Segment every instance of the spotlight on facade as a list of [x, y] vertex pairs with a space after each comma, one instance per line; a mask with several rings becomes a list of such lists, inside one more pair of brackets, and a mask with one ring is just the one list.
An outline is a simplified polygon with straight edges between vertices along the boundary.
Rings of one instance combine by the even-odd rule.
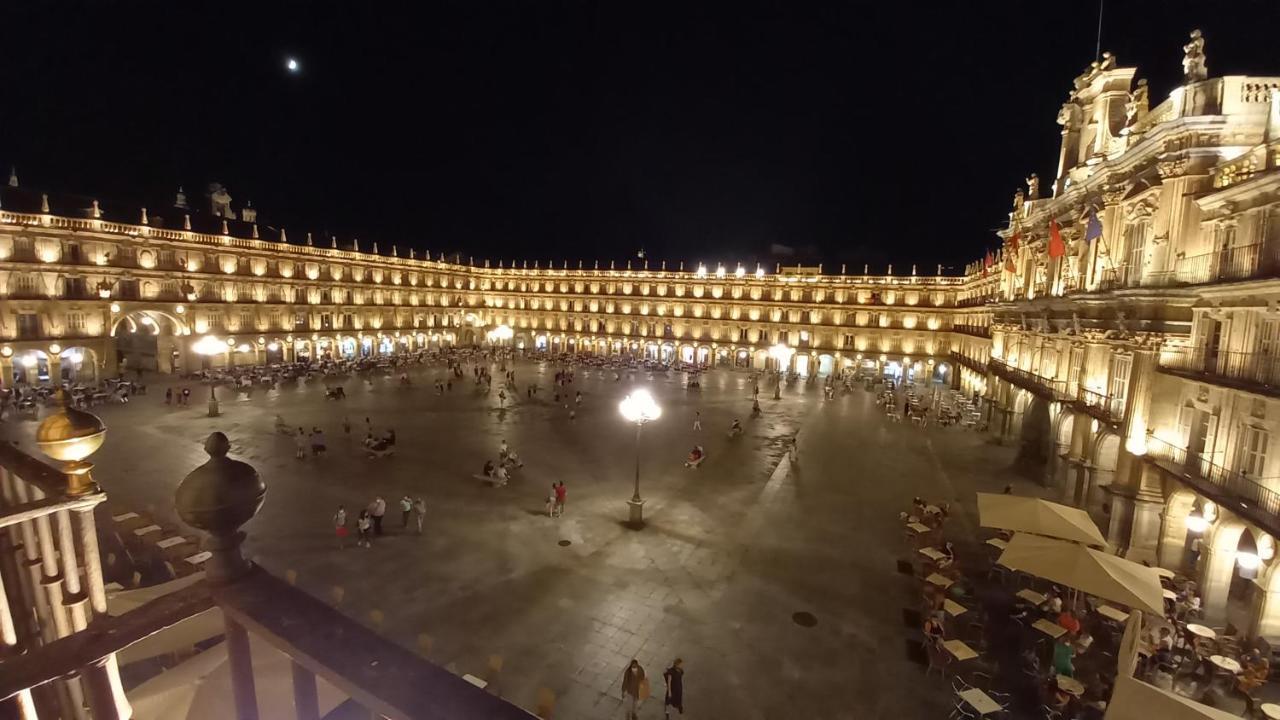
[[1209, 522], [1204, 516], [1202, 512], [1199, 508], [1194, 508], [1187, 517], [1185, 522], [1187, 530], [1193, 533], [1200, 534], [1204, 533], [1209, 528]]
[[739, 265], [735, 271], [735, 277], [740, 279], [744, 277], [746, 273], [745, 268]]

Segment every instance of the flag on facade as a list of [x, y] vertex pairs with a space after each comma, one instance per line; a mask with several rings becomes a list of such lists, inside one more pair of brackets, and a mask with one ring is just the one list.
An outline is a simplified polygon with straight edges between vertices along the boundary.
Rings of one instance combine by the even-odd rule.
[[1016, 273], [1016, 266], [1013, 259], [1012, 255], [1007, 255], [1005, 265], [1005, 271], [1012, 273]]
[[1052, 258], [1064, 257], [1066, 249], [1056, 220], [1051, 220], [1049, 226], [1048, 256]]
[[1097, 216], [1096, 211], [1091, 209], [1088, 218], [1084, 238], [1087, 244], [1095, 239], [1101, 238], [1103, 234], [1103, 229], [1101, 221]]
[[1020, 241], [1020, 231], [1015, 229], [1008, 242], [1009, 248], [1011, 251], [1016, 253], [1019, 247]]
[[984, 260], [984, 273], [992, 267], [994, 263], [994, 259], [991, 251], [989, 249], [986, 253]]

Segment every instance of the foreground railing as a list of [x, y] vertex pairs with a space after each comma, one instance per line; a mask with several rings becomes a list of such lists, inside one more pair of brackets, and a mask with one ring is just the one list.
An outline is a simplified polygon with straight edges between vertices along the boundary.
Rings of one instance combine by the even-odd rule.
[[1234, 386], [1245, 386], [1274, 393], [1280, 391], [1280, 357], [1274, 354], [1211, 350], [1197, 347], [1163, 352], [1160, 357], [1160, 365], [1162, 369], [1218, 380]]
[[[236, 528], [254, 516], [265, 488], [250, 465], [225, 457], [230, 442], [218, 432], [205, 445], [212, 459], [191, 473], [179, 488], [178, 510], [184, 521], [206, 531], [207, 578], [117, 616], [108, 615], [92, 508], [107, 498], [92, 481], [84, 458], [100, 445], [106, 430], [95, 416], [69, 408], [43, 421], [38, 434], [42, 451], [68, 462], [65, 468], [54, 468], [10, 445], [0, 445], [0, 597], [0, 717], [28, 720], [124, 720], [133, 714], [117, 670], [116, 654], [136, 643], [215, 606], [222, 610], [233, 698], [223, 717], [239, 720], [289, 720], [259, 716], [250, 633], [291, 660], [293, 707], [296, 720], [319, 720], [318, 677], [376, 716], [397, 720], [451, 720], [459, 718], [527, 720], [531, 715], [381, 636], [310, 595], [244, 561], [238, 549], [245, 536]], [[10, 606], [19, 597], [23, 606]]]
[[1244, 515], [1273, 533], [1280, 531], [1280, 495], [1270, 485], [1280, 485], [1280, 478], [1253, 478], [1242, 472], [1228, 469], [1201, 455], [1188, 453], [1186, 449], [1149, 436], [1147, 442], [1147, 456], [1172, 474], [1187, 482], [1238, 514]]

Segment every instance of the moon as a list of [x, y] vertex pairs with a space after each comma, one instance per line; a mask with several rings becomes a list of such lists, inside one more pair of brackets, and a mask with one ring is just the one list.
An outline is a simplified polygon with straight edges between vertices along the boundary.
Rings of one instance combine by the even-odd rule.
[[296, 59], [291, 57], [286, 60], [286, 68], [291, 72], [295, 73], [299, 71], [300, 67], [299, 63]]

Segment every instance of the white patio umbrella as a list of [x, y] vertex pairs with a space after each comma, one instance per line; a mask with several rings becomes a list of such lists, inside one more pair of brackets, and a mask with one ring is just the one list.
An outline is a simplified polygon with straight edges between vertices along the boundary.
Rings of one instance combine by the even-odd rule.
[[1104, 720], [1150, 720], [1155, 717], [1161, 720], [1240, 720], [1239, 716], [1201, 704], [1191, 699], [1160, 688], [1127, 675], [1118, 676]]
[[1137, 665], [1139, 648], [1143, 626], [1143, 612], [1135, 610], [1129, 616], [1121, 640], [1116, 658], [1117, 662], [1117, 675], [1130, 676], [1135, 672]]
[[1032, 497], [977, 492], [980, 526], [1042, 535], [1105, 548], [1107, 543], [1100, 530], [1084, 510]]
[[[117, 660], [122, 665], [177, 651], [189, 650], [195, 644], [224, 634], [224, 624], [222, 611], [215, 607], [176, 623], [134, 644], [117, 654]], [[148, 602], [191, 585], [205, 577], [201, 572], [149, 587], [118, 591], [107, 595], [107, 610], [110, 615], [117, 616], [137, 608]]]
[[[134, 709], [133, 720], [223, 720], [236, 717], [226, 644], [224, 642], [199, 654], [130, 691], [127, 696]], [[249, 633], [259, 717], [264, 720], [296, 717], [293, 699], [291, 659], [254, 634]], [[320, 714], [325, 715], [347, 699], [346, 695], [318, 676], [316, 680]]]
[[1136, 609], [1163, 615], [1163, 592], [1156, 569], [1071, 542], [1018, 532], [1010, 541], [998, 560], [999, 564], [1011, 569], [1024, 572]]

